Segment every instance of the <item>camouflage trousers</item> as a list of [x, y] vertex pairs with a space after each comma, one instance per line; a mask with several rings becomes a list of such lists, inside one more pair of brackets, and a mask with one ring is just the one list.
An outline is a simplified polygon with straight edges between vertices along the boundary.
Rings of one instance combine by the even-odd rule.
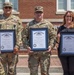
[[0, 75], [5, 75], [4, 69], [2, 63], [1, 62], [1, 58], [0, 61]]
[[17, 54], [9, 53], [3, 53], [0, 55], [2, 62], [1, 60], [2, 68], [1, 66], [2, 72], [5, 74], [0, 74], [1, 75], [16, 75], [16, 65], [18, 61], [18, 55]]
[[41, 52], [37, 53], [39, 52], [34, 52], [34, 53], [29, 55], [28, 64], [28, 66], [30, 70], [30, 75], [38, 75], [38, 67], [40, 64], [41, 74], [42, 75], [49, 75], [49, 71], [50, 61], [50, 53], [46, 52], [46, 53]]

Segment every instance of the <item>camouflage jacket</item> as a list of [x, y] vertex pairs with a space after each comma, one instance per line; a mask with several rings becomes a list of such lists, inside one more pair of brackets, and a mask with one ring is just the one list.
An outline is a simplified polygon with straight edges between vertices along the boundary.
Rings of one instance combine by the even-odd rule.
[[3, 13], [1, 16], [0, 14], [0, 29], [3, 30], [4, 29], [8, 30], [12, 29], [10, 30], [15, 30], [16, 32], [16, 43], [15, 47], [18, 47], [19, 48], [21, 41], [21, 32], [23, 28], [22, 23], [19, 17], [16, 16], [11, 14], [9, 17], [5, 17]]
[[39, 23], [34, 20], [30, 21], [32, 22], [29, 22], [23, 30], [22, 34], [22, 38], [24, 47], [30, 46], [29, 41], [30, 34], [28, 33], [30, 33], [29, 30], [31, 28], [48, 28], [48, 34], [49, 38], [48, 36], [49, 40], [48, 38], [49, 41], [48, 42], [49, 46], [53, 47], [54, 41], [55, 37], [56, 39], [56, 33], [55, 35], [56, 32], [52, 24], [49, 22], [45, 20], [44, 20], [40, 22]]

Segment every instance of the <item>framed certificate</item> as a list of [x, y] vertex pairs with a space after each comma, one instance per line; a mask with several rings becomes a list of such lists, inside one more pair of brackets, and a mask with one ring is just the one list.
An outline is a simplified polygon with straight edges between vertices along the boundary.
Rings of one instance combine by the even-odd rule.
[[62, 32], [61, 34], [61, 38], [60, 43], [61, 41], [60, 46], [60, 55], [71, 56], [69, 55], [74, 55], [74, 32]]
[[44, 51], [48, 49], [48, 28], [30, 28], [30, 46], [33, 51]]
[[16, 38], [15, 34], [15, 30], [0, 30], [0, 48], [1, 52], [5, 52], [3, 53], [8, 52], [13, 52], [15, 44]]

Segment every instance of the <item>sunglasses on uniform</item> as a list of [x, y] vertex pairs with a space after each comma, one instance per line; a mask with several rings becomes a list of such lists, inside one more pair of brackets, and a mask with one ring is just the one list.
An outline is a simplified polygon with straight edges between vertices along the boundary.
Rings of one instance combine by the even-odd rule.
[[12, 7], [3, 7], [6, 9], [12, 9]]

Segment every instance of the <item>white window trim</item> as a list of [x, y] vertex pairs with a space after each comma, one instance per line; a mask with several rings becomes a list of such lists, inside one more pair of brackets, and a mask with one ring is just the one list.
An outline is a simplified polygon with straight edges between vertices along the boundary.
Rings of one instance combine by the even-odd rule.
[[56, 0], [56, 14], [64, 14], [66, 11], [70, 10], [74, 12], [74, 10], [72, 10], [70, 4], [71, 4], [71, 0], [67, 0], [67, 10], [58, 10], [58, 0]]

